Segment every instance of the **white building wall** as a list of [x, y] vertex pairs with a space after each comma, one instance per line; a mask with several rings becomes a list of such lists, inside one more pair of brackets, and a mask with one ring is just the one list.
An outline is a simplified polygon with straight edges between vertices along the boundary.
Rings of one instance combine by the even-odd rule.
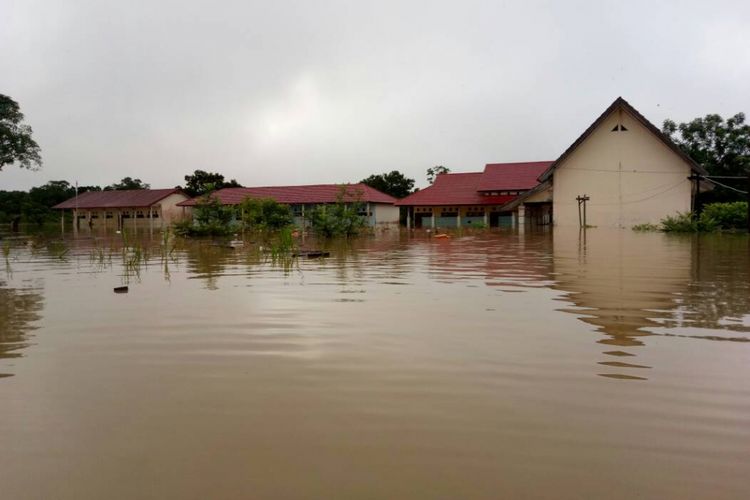
[[[561, 226], [575, 226], [579, 225], [577, 196], [586, 194], [591, 198], [587, 203], [587, 225], [613, 227], [629, 227], [642, 223], [657, 223], [666, 216], [691, 210], [692, 182], [686, 178], [691, 174], [691, 166], [633, 117], [626, 112], [616, 110], [558, 166], [553, 177], [553, 216], [555, 224]], [[619, 122], [626, 127], [627, 131], [611, 131]]]
[[399, 224], [400, 212], [399, 207], [390, 204], [370, 203], [371, 211], [373, 213], [374, 225], [389, 224]]
[[177, 206], [177, 204], [190, 198], [183, 193], [173, 193], [159, 202], [158, 206], [160, 206], [164, 224], [167, 225], [180, 220], [183, 218], [183, 208]]

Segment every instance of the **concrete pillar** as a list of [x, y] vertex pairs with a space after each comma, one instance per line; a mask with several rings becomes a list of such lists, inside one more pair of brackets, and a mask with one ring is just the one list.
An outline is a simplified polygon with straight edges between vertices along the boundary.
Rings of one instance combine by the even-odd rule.
[[461, 207], [458, 207], [457, 214], [457, 228], [460, 228], [461, 226]]
[[436, 222], [435, 209], [433, 206], [431, 209], [431, 228], [434, 230], [436, 227]]
[[138, 232], [137, 231], [137, 225], [136, 209], [132, 207], [131, 212], [132, 225], [134, 233]]
[[61, 212], [61, 230], [64, 234], [65, 228], [64, 222], [65, 214], [65, 209], [62, 209]]
[[488, 209], [486, 207], [483, 211], [483, 223], [486, 228], [489, 227]]
[[152, 210], [153, 210], [151, 206], [149, 206], [148, 209], [149, 213], [148, 218], [149, 216], [149, 229], [152, 234], [153, 231], [153, 214]]
[[374, 222], [370, 214], [370, 204], [368, 201], [366, 204], [366, 211], [368, 223], [368, 225], [373, 226], [374, 226]]
[[411, 229], [411, 219], [412, 207], [410, 206], [407, 207], [407, 212], [406, 225], [407, 229]]
[[526, 223], [525, 211], [525, 207], [522, 203], [518, 208], [518, 225], [519, 231], [520, 233], [524, 232]]

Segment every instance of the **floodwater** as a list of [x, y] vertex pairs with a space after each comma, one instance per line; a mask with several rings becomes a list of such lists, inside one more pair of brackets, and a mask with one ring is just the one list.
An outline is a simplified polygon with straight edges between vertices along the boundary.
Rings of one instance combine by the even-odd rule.
[[[562, 228], [543, 233], [492, 232], [441, 239], [395, 232], [332, 247], [330, 258], [274, 263], [261, 257], [254, 245], [235, 250], [192, 241], [162, 252], [159, 239], [142, 241], [144, 256], [134, 265], [130, 248], [124, 258], [116, 239], [4, 240], [0, 266], [0, 495], [4, 499], [252, 498], [257, 499], [497, 499], [501, 498], [720, 499], [750, 498], [750, 239], [746, 235], [678, 236], [593, 229], [586, 233]], [[113, 287], [129, 284], [129, 294], [113, 294]]]

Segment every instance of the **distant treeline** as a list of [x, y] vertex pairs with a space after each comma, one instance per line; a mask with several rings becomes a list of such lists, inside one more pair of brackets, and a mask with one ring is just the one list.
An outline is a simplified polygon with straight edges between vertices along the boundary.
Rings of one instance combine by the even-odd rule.
[[[44, 185], [32, 188], [28, 191], [0, 191], [0, 224], [18, 223], [42, 225], [46, 223], [58, 221], [60, 214], [51, 207], [76, 196], [76, 186], [67, 181], [61, 181], [51, 181]], [[184, 176], [186, 183], [184, 189], [187, 194], [194, 196], [224, 187], [231, 187], [240, 185], [233, 179], [227, 183], [221, 174], [196, 170], [193, 174]], [[99, 186], [78, 186], [77, 191], [79, 195], [88, 191], [149, 189], [150, 185], [136, 178], [126, 177], [120, 181], [103, 187]]]
[[[58, 220], [59, 215], [52, 207], [75, 196], [77, 188], [68, 181], [51, 181], [46, 184], [33, 188], [28, 191], [0, 191], [0, 225], [15, 222], [29, 224], [43, 225], [47, 222]], [[139, 179], [134, 179], [127, 177], [118, 182], [104, 187], [96, 186], [78, 186], [77, 190], [79, 195], [85, 192], [91, 191], [135, 189], [145, 189], [150, 186]]]
[[[58, 217], [60, 215], [50, 208], [76, 195], [75, 194], [75, 187], [66, 181], [51, 181], [42, 186], [35, 187], [28, 191], [0, 191], [0, 223], [6, 224], [13, 222], [41, 225]], [[88, 191], [102, 191], [100, 186], [79, 186], [78, 190], [79, 194]]]

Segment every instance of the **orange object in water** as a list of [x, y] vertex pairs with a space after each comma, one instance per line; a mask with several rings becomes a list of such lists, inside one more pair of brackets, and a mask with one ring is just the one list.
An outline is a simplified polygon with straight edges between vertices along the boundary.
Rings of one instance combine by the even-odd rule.
[[435, 238], [444, 239], [446, 239], [451, 237], [447, 234], [437, 234], [433, 237]]

